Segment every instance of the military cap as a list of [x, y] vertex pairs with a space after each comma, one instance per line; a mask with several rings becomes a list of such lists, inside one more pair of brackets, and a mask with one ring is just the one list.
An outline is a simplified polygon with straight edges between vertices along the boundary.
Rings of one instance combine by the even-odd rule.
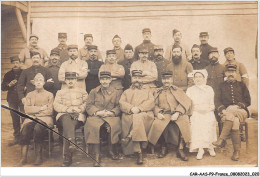
[[68, 45], [68, 50], [73, 49], [78, 49], [78, 45], [72, 44], [73, 45]]
[[173, 29], [173, 37], [177, 32], [181, 32], [179, 30], [175, 29]]
[[116, 51], [114, 50], [107, 50], [106, 53], [106, 55], [112, 54], [116, 54]]
[[148, 49], [149, 48], [143, 47], [141, 48], [140, 48], [138, 53], [148, 53], [149, 52]]
[[142, 33], [148, 32], [152, 33], [151, 32], [150, 28], [144, 28], [142, 31]]
[[180, 48], [182, 52], [182, 48], [179, 44], [175, 44], [172, 46], [172, 50], [176, 48]]
[[124, 49], [125, 50], [132, 50], [133, 52], [133, 47], [129, 44], [127, 44]]
[[37, 79], [43, 78], [44, 80], [44, 76], [40, 73], [37, 73], [34, 78], [34, 80]]
[[10, 57], [10, 59], [11, 62], [17, 61], [20, 61], [19, 57], [17, 56], [14, 56]]
[[58, 33], [58, 38], [67, 38], [67, 33], [63, 33], [62, 32]]
[[142, 71], [140, 70], [132, 70], [131, 74], [133, 78], [135, 76], [136, 77], [137, 76], [142, 77]]
[[38, 39], [40, 38], [36, 35], [35, 34], [31, 34], [29, 38], [30, 40], [33, 36], [34, 37]]
[[77, 77], [77, 76], [76, 72], [65, 72], [65, 79], [76, 79]]
[[30, 56], [31, 58], [36, 55], [39, 55], [41, 59], [41, 54], [39, 52], [35, 51], [30, 51]]
[[95, 45], [89, 45], [88, 48], [88, 50], [93, 50], [91, 49], [98, 50], [98, 47]]
[[116, 34], [113, 38], [113, 39], [118, 38], [122, 39], [121, 38], [120, 36]]
[[52, 48], [50, 55], [57, 54], [55, 55], [60, 55], [60, 51], [58, 49], [54, 48], [53, 50]]
[[224, 54], [225, 54], [230, 51], [233, 51], [234, 54], [234, 49], [230, 47], [228, 47], [224, 49]]
[[172, 77], [173, 73], [172, 75], [172, 71], [164, 71], [164, 73], [163, 71], [161, 75], [162, 77], [163, 78], [168, 77]]
[[200, 32], [200, 36], [199, 34], [200, 37], [205, 36], [209, 36], [208, 32]]
[[107, 71], [101, 71], [99, 74], [99, 78], [110, 78], [111, 76], [111, 72]]
[[225, 66], [225, 71], [236, 71], [237, 70], [237, 66], [233, 64], [228, 64], [226, 65]]
[[213, 52], [218, 52], [218, 48], [214, 47], [213, 47], [209, 50], [208, 55]]
[[85, 34], [84, 36], [84, 40], [88, 37], [92, 37], [93, 38], [92, 34]]
[[163, 50], [163, 46], [159, 45], [155, 45], [154, 47], [154, 51], [159, 50]]

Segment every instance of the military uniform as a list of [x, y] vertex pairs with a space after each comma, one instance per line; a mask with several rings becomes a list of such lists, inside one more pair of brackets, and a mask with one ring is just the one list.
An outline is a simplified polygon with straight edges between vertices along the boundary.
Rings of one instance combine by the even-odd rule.
[[194, 70], [200, 70], [205, 69], [208, 64], [208, 63], [203, 60], [199, 60], [201, 59], [197, 60], [193, 58], [190, 60], [189, 61], [193, 67]]
[[[65, 44], [59, 44], [58, 46], [51, 50], [58, 50], [59, 52], [60, 58], [60, 62], [61, 64], [69, 59], [68, 48], [69, 47]], [[67, 33], [58, 33], [58, 38], [67, 38]]]
[[125, 71], [125, 75], [123, 79], [123, 83], [122, 83], [125, 91], [127, 89], [131, 86], [131, 79], [130, 72], [130, 68], [133, 62], [135, 61], [134, 58], [128, 59], [125, 58], [124, 60], [118, 63], [119, 64], [123, 66]]
[[[79, 50], [79, 57], [80, 59], [86, 61], [87, 59], [88, 61], [90, 56], [89, 53], [88, 47], [86, 44], [84, 47]], [[98, 55], [98, 60], [101, 61], [103, 60], [102, 57], [101, 53], [98, 49], [97, 51]]]
[[[187, 46], [185, 44], [179, 43], [181, 44], [177, 44], [180, 45], [182, 48], [182, 58], [188, 61], [189, 57], [190, 55], [191, 57], [191, 53]], [[172, 52], [173, 46], [176, 44], [170, 44], [172, 45], [168, 46], [165, 52], [165, 56], [164, 54], [165, 59], [167, 59], [169, 61], [173, 60], [172, 59]]]
[[121, 47], [117, 49], [115, 47], [114, 49], [116, 52], [117, 58], [117, 62], [122, 62], [124, 59], [124, 51]]
[[[201, 53], [200, 60], [205, 62], [207, 65], [211, 63], [210, 62], [208, 55], [209, 52], [212, 48], [212, 46], [208, 44], [202, 44], [200, 45]], [[208, 32], [202, 32], [201, 31], [200, 36], [208, 36]]]

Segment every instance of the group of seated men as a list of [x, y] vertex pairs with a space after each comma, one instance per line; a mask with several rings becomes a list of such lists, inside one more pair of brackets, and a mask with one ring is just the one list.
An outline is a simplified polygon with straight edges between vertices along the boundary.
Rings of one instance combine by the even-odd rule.
[[[121, 47], [121, 39], [117, 34], [113, 39], [114, 49], [106, 51], [106, 58], [104, 64], [98, 46], [92, 45], [93, 36], [87, 33], [84, 37], [86, 45], [79, 51], [77, 45], [66, 45], [67, 33], [59, 33], [58, 38], [60, 44], [51, 51], [49, 59], [44, 50], [37, 46], [38, 36], [30, 35], [30, 45], [21, 51], [20, 55], [9, 58], [13, 66], [12, 70], [5, 74], [2, 84], [2, 91], [8, 91], [7, 98], [8, 103], [11, 108], [22, 111], [36, 119], [40, 122], [50, 127], [56, 124], [63, 136], [71, 141], [63, 140], [63, 161], [62, 166], [70, 166], [72, 162], [72, 155], [75, 148], [71, 142], [75, 143], [75, 129], [83, 125], [85, 142], [94, 150], [94, 166], [100, 166], [101, 159], [100, 152], [100, 138], [107, 137], [109, 154], [114, 161], [120, 158], [120, 151], [125, 155], [137, 154], [137, 164], [143, 164], [143, 151], [148, 145], [153, 146], [160, 143], [159, 158], [165, 157], [167, 153], [166, 143], [177, 145], [177, 157], [184, 161], [189, 160], [183, 150], [190, 142], [189, 118], [191, 107], [191, 100], [185, 93], [186, 89], [193, 84], [192, 71], [200, 69], [206, 69], [208, 73], [207, 84], [211, 86], [215, 93], [215, 114], [218, 122], [223, 124], [220, 128], [221, 134], [218, 140], [214, 145], [222, 148], [232, 128], [234, 118], [227, 120], [222, 118], [226, 114], [231, 114], [236, 118], [236, 112], [230, 112], [227, 108], [233, 104], [248, 112], [247, 108], [250, 104], [250, 98], [248, 94], [248, 76], [244, 65], [236, 60], [234, 49], [229, 47], [224, 50], [226, 61], [223, 65], [218, 62], [219, 52], [217, 48], [211, 46], [207, 43], [209, 37], [207, 32], [200, 32], [201, 45], [193, 45], [190, 56], [181, 42], [182, 35], [180, 31], [173, 29], [173, 35], [174, 43], [167, 48], [164, 59], [163, 55], [164, 51], [162, 46], [154, 45], [151, 41], [151, 31], [148, 27], [142, 30], [144, 42], [134, 49], [131, 45], [127, 44], [123, 51]], [[47, 132], [46, 128], [29, 119], [25, 119], [21, 125], [19, 116], [11, 112], [14, 131], [14, 140], [9, 143], [10, 146], [20, 144], [22, 153], [21, 164], [27, 163], [28, 144], [34, 138], [36, 155], [35, 165], [40, 165], [42, 161], [42, 144]], [[164, 121], [162, 126], [153, 126], [154, 120], [158, 119], [158, 113], [172, 116], [169, 122]], [[240, 149], [240, 137], [233, 141], [234, 149], [232, 160], [238, 160]], [[169, 90], [172, 100], [166, 99], [167, 95], [163, 95], [165, 90]], [[226, 76], [231, 74], [234, 79]]]

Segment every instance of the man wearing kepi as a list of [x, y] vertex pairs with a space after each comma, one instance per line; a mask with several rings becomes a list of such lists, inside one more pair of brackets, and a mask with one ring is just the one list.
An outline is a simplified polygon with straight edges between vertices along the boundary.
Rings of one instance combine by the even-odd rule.
[[212, 47], [212, 46], [208, 44], [209, 36], [208, 32], [201, 32], [199, 36], [199, 38], [201, 42], [200, 49], [201, 47], [201, 53], [200, 60], [204, 62], [206, 62], [207, 66], [210, 62], [208, 57], [208, 53]]
[[[56, 118], [57, 122], [59, 123], [63, 130], [63, 136], [64, 136], [68, 139], [74, 143], [75, 143], [75, 129], [83, 125], [86, 119], [85, 114], [84, 114], [86, 106], [86, 102], [88, 95], [86, 91], [84, 89], [76, 87], [77, 80], [77, 76], [76, 72], [66, 72], [65, 75], [65, 81], [68, 87], [60, 89], [57, 93], [53, 104], [55, 111], [59, 112]], [[72, 162], [73, 149], [75, 148], [73, 144], [70, 144], [70, 142], [66, 140], [63, 140], [63, 162], [62, 166], [70, 166]]]
[[98, 60], [98, 47], [94, 45], [89, 45], [88, 47], [89, 55], [90, 55], [88, 60], [85, 61], [88, 63], [89, 72], [88, 75], [85, 80], [86, 88], [86, 90], [89, 94], [90, 92], [90, 91], [100, 85], [99, 79], [98, 77], [98, 73], [100, 68], [103, 63], [103, 62]]
[[237, 66], [232, 64], [225, 65], [225, 73], [227, 80], [219, 86], [220, 91], [220, 95], [217, 107], [218, 112], [221, 117], [223, 124], [223, 126], [221, 134], [217, 141], [212, 143], [214, 145], [218, 147], [223, 147], [224, 143], [224, 140], [228, 138], [229, 134], [231, 134], [231, 138], [234, 150], [233, 154], [231, 158], [234, 162], [239, 160], [241, 144], [240, 132], [239, 131], [240, 122], [244, 122], [247, 117], [249, 116], [249, 112], [247, 108], [251, 104], [251, 100], [249, 92], [245, 84], [242, 82], [236, 80]]
[[66, 61], [61, 65], [58, 76], [59, 81], [62, 82], [62, 88], [67, 87], [67, 86], [65, 83], [65, 73], [68, 72], [76, 72], [77, 76], [77, 81], [78, 79], [76, 86], [85, 90], [86, 89], [85, 80], [88, 74], [88, 66], [87, 62], [84, 61], [79, 59], [78, 56], [78, 46], [76, 45], [69, 45], [68, 48], [68, 50], [70, 58], [68, 61]]
[[143, 40], [144, 38], [143, 43], [142, 43], [135, 48], [134, 57], [137, 61], [139, 59], [139, 55], [140, 49], [145, 48], [149, 49], [148, 50], [148, 60], [152, 60], [154, 56], [154, 47], [155, 43], [154, 45], [151, 41], [152, 34], [151, 36], [151, 30], [149, 28], [145, 28], [142, 30]]
[[190, 140], [190, 129], [189, 118], [187, 114], [189, 110], [191, 105], [191, 101], [188, 97], [183, 90], [177, 87], [172, 84], [172, 71], [166, 71], [162, 73], [162, 79], [163, 87], [159, 88], [157, 93], [155, 97], [155, 106], [154, 113], [156, 117], [154, 121], [148, 136], [148, 141], [154, 145], [158, 143], [160, 144], [161, 149], [158, 157], [161, 158], [165, 157], [167, 154], [167, 142], [178, 146], [177, 157], [182, 159], [183, 161], [187, 161], [188, 159], [183, 151], [184, 146], [184, 142], [189, 144]]
[[[24, 104], [25, 113], [32, 117], [43, 124], [49, 127], [53, 127], [53, 121], [52, 117], [53, 109], [53, 93], [46, 91], [43, 87], [45, 81], [44, 76], [40, 73], [35, 75], [33, 82], [31, 83], [35, 85], [35, 91], [29, 92], [25, 98], [26, 100]], [[47, 134], [47, 128], [27, 118], [23, 123], [22, 126], [20, 142], [22, 154], [21, 165], [27, 163], [27, 159], [28, 147], [32, 138], [34, 139], [35, 145], [36, 159], [34, 163], [36, 165], [40, 165], [42, 162], [42, 150], [43, 146], [42, 142]]]
[[60, 59], [60, 64], [61, 64], [69, 59], [68, 48], [67, 43], [66, 45], [67, 37], [67, 33], [64, 33], [60, 32], [59, 34], [58, 32], [58, 37], [59, 45], [55, 48], [54, 49], [59, 51]]
[[[12, 57], [10, 57], [11, 63], [13, 67], [12, 66], [12, 70], [8, 71], [4, 76], [2, 84], [2, 91], [8, 91], [7, 94], [7, 100], [9, 107], [18, 111], [21, 110], [19, 111], [23, 110], [23, 106], [20, 99], [18, 98], [17, 89], [17, 83], [20, 76], [22, 72], [22, 70], [20, 67], [20, 61], [17, 55]], [[20, 132], [20, 116], [15, 113], [12, 111], [10, 111], [10, 112], [12, 119], [14, 133], [13, 134], [14, 138], [15, 139], [10, 142], [9, 142], [8, 146], [12, 146], [18, 144], [19, 140]]]
[[105, 130], [106, 134], [108, 134], [109, 150], [110, 157], [114, 160], [118, 160], [118, 155], [115, 148], [119, 140], [119, 136], [121, 132], [121, 124], [119, 114], [120, 116], [119, 100], [123, 90], [117, 90], [110, 86], [110, 84], [112, 81], [111, 73], [107, 71], [102, 71], [99, 73], [99, 77], [101, 85], [92, 90], [91, 91], [87, 100], [86, 110], [89, 116], [86, 123], [84, 127], [85, 140], [87, 144], [93, 145], [95, 153], [95, 159], [94, 166], [100, 166], [101, 159], [100, 152], [100, 131]]
[[148, 89], [142, 88], [143, 85], [141, 81], [142, 75], [142, 71], [138, 70], [134, 70], [131, 72], [132, 76], [132, 85], [128, 90], [124, 91], [119, 101], [121, 110], [123, 112], [121, 122], [122, 120], [122, 149], [124, 154], [127, 155], [131, 154], [136, 153], [137, 157], [137, 164], [143, 164], [143, 149], [147, 147], [148, 143], [147, 136], [154, 119], [153, 108], [154, 110], [154, 98], [152, 89]]
[[121, 37], [120, 37], [117, 35], [115, 35], [112, 40], [113, 46], [114, 46], [114, 50], [116, 51], [117, 58], [117, 62], [122, 62], [124, 59], [124, 51], [121, 47], [121, 43], [122, 43]]

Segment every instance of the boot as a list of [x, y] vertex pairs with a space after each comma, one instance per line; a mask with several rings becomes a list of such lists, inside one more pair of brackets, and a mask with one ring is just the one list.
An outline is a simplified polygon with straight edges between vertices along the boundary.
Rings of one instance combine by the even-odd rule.
[[239, 132], [239, 130], [232, 130], [231, 134], [231, 138], [234, 150], [233, 154], [231, 158], [234, 161], [238, 161], [240, 156], [241, 140]]
[[233, 123], [232, 121], [225, 121], [223, 124], [222, 131], [220, 136], [217, 141], [213, 142], [212, 144], [217, 147], [224, 147], [225, 145], [225, 141], [230, 133], [231, 129], [232, 129]]
[[64, 159], [63, 160], [62, 167], [67, 167], [71, 165], [72, 163], [72, 155], [69, 151], [68, 153], [64, 154]]
[[188, 158], [183, 151], [183, 149], [178, 149], [176, 154], [177, 156], [177, 158], [179, 158], [184, 161], [188, 161]]
[[93, 165], [95, 167], [100, 167], [101, 159], [100, 154], [95, 154], [95, 161]]
[[137, 164], [139, 165], [143, 164], [143, 156], [142, 152], [137, 152]]
[[41, 165], [43, 161], [42, 158], [42, 144], [38, 143], [37, 142], [35, 146], [36, 150], [35, 148], [36, 155], [36, 159], [34, 163], [34, 165]]
[[161, 151], [158, 156], [158, 158], [162, 158], [166, 156], [167, 154], [167, 148], [166, 147], [162, 147]]
[[28, 145], [22, 145], [21, 148], [21, 157], [20, 164], [23, 165], [27, 163], [27, 159], [28, 149]]

